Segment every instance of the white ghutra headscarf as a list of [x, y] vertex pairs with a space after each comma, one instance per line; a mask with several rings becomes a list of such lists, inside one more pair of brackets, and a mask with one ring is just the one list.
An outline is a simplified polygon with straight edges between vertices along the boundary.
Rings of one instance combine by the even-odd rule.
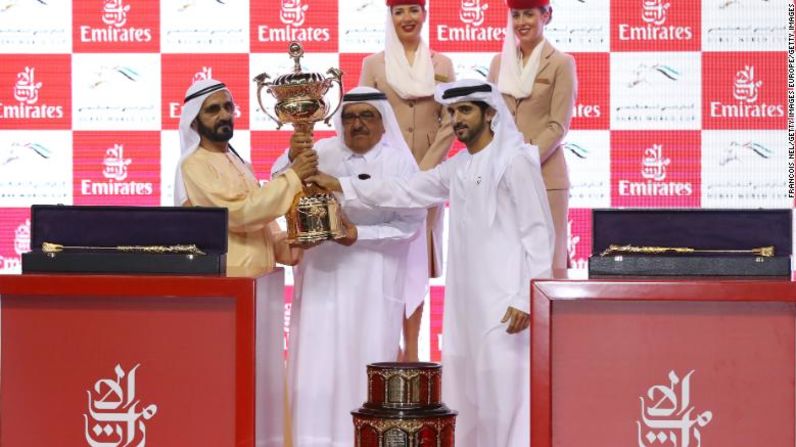
[[191, 85], [186, 92], [179, 123], [179, 130], [181, 149], [181, 156], [177, 165], [174, 187], [174, 202], [175, 206], [182, 206], [188, 199], [187, 194], [182, 175], [182, 163], [198, 148], [201, 138], [197, 130], [191, 126], [198, 115], [206, 98], [217, 91], [225, 90], [229, 92], [224, 83], [211, 79], [207, 79], [198, 81]]
[[[337, 137], [319, 141], [316, 145], [327, 144], [339, 144], [345, 148], [344, 129], [342, 123], [342, 111], [346, 105], [360, 103], [368, 104], [375, 108], [380, 114], [385, 132], [378, 144], [382, 145], [384, 150], [395, 151], [398, 155], [406, 158], [407, 162], [416, 166], [415, 160], [403, 137], [393, 110], [389, 103], [385, 94], [375, 88], [360, 86], [350, 90], [344, 95], [340, 110], [333, 118], [333, 123], [337, 133]], [[403, 294], [406, 316], [410, 316], [423, 301], [428, 290], [428, 259], [426, 235], [424, 222], [410, 241], [407, 252]]]
[[360, 86], [348, 91], [343, 97], [340, 107], [340, 112], [336, 113], [333, 118], [333, 125], [341, 142], [343, 141], [344, 128], [342, 122], [342, 111], [347, 104], [364, 103], [371, 105], [380, 113], [385, 133], [381, 140], [381, 143], [411, 155], [411, 151], [403, 138], [396, 116], [384, 93], [372, 87]]
[[491, 171], [489, 176], [485, 179], [486, 187], [477, 189], [476, 194], [482, 194], [476, 203], [483, 203], [486, 207], [484, 215], [490, 225], [494, 222], [497, 202], [497, 188], [501, 178], [507, 167], [516, 156], [527, 156], [534, 166], [537, 175], [533, 175], [533, 190], [544, 195], [543, 203], [547, 203], [546, 192], [541, 175], [541, 165], [538, 147], [524, 142], [523, 136], [517, 128], [512, 115], [509, 111], [501, 94], [493, 83], [470, 79], [465, 79], [457, 81], [438, 85], [435, 95], [435, 101], [446, 106], [460, 102], [472, 102], [479, 101], [487, 104], [497, 112], [490, 124], [493, 134], [493, 139], [483, 155], [489, 158], [487, 163]]

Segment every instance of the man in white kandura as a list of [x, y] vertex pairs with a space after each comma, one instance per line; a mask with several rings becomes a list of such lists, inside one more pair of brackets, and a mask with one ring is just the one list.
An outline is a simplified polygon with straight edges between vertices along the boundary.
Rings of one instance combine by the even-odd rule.
[[[401, 210], [373, 209], [353, 200], [341, 203], [346, 218], [347, 236], [341, 240], [325, 242], [303, 254], [303, 258], [295, 269], [295, 285], [291, 312], [288, 371], [294, 447], [351, 447], [355, 439], [350, 411], [360, 406], [367, 398], [366, 364], [393, 360], [397, 357], [406, 298], [425, 295], [428, 284], [425, 227], [426, 209]], [[370, 87], [356, 87], [344, 96], [341, 111], [333, 119], [338, 136], [321, 140], [314, 144], [320, 169], [337, 176], [408, 177], [419, 171], [417, 165], [401, 134], [392, 110], [384, 94]], [[274, 173], [288, 167], [289, 161], [313, 146], [312, 135], [296, 132], [291, 139], [291, 148], [274, 164]]]
[[309, 179], [331, 190], [343, 192], [345, 200], [357, 200], [383, 209], [424, 208], [450, 200], [450, 211], [442, 362], [445, 369], [443, 400], [459, 413], [456, 425], [456, 447], [517, 447], [530, 445], [530, 335], [529, 331], [530, 279], [550, 276], [554, 237], [553, 224], [541, 175], [538, 148], [524, 143], [498, 90], [492, 84], [473, 80], [462, 80], [437, 86], [435, 99], [444, 105], [451, 116], [455, 136], [468, 148], [432, 170], [421, 172], [408, 179], [382, 178], [365, 179], [347, 174], [337, 179], [322, 173]]

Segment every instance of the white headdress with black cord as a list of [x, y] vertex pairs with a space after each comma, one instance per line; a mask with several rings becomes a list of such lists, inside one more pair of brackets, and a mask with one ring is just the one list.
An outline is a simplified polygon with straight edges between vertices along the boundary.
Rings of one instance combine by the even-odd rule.
[[[415, 163], [414, 158], [402, 135], [398, 122], [385, 94], [375, 88], [360, 86], [350, 90], [344, 95], [340, 110], [333, 118], [333, 123], [338, 135], [337, 139], [329, 139], [325, 141], [336, 140], [341, 145], [345, 145], [343, 137], [342, 112], [346, 105], [358, 103], [365, 103], [371, 105], [380, 113], [385, 132], [379, 144], [387, 147], [383, 149], [394, 151], [404, 155], [410, 163]], [[407, 252], [404, 286], [405, 311], [407, 316], [411, 315], [414, 311], [423, 301], [427, 292], [428, 284], [428, 269], [425, 226], [423, 225], [410, 243]]]
[[175, 206], [182, 206], [188, 199], [182, 176], [182, 165], [186, 158], [189, 156], [198, 148], [201, 138], [197, 130], [191, 126], [198, 115], [206, 98], [217, 91], [225, 90], [229, 92], [224, 83], [213, 79], [199, 80], [193, 84], [187, 89], [181, 114], [179, 124], [179, 130], [181, 149], [181, 156], [177, 165], [174, 187], [174, 200]]
[[[490, 225], [494, 222], [497, 200], [497, 185], [511, 160], [520, 153], [528, 157], [534, 165], [540, 167], [540, 159], [537, 147], [524, 142], [523, 136], [517, 128], [501, 94], [494, 84], [478, 80], [468, 79], [463, 79], [457, 81], [438, 85], [435, 95], [436, 101], [446, 106], [460, 102], [484, 102], [496, 111], [495, 115], [490, 124], [493, 135], [492, 141], [486, 150], [482, 155], [489, 158], [490, 174], [483, 180], [487, 184], [478, 190], [483, 193], [482, 202], [486, 207], [485, 215]], [[540, 175], [533, 177], [538, 179], [538, 184], [534, 185], [540, 191], [545, 191]]]
[[384, 93], [372, 87], [360, 86], [348, 91], [343, 97], [340, 109], [340, 113], [335, 114], [333, 118], [333, 124], [338, 136], [342, 136], [344, 132], [342, 121], [342, 112], [346, 105], [356, 103], [365, 103], [371, 105], [380, 113], [385, 132], [381, 142], [396, 149], [403, 151], [411, 155], [411, 151], [403, 138], [396, 116]]

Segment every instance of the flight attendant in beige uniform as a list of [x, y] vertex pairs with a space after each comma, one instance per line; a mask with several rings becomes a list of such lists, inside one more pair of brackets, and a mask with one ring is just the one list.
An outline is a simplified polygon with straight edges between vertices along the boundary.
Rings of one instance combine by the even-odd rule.
[[553, 269], [566, 269], [568, 262], [567, 217], [568, 213], [569, 181], [562, 141], [569, 129], [575, 103], [577, 84], [574, 57], [556, 50], [544, 37], [544, 29], [553, 16], [549, 0], [507, 0], [509, 15], [506, 36], [501, 53], [495, 56], [491, 62], [488, 79], [497, 85], [514, 117], [518, 128], [528, 142], [538, 147], [542, 164], [542, 173], [552, 214], [556, 234]]
[[[363, 61], [360, 85], [374, 87], [385, 93], [395, 113], [403, 135], [421, 170], [430, 170], [446, 158], [454, 137], [447, 114], [442, 106], [434, 101], [433, 95], [436, 83], [453, 81], [455, 77], [452, 62], [448, 57], [430, 50], [421, 37], [421, 31], [427, 16], [425, 0], [386, 0], [388, 14], [386, 26], [385, 50], [367, 57]], [[399, 360], [418, 361], [418, 341], [424, 296], [419, 296], [413, 301], [406, 303], [406, 319], [404, 323], [404, 349]], [[442, 215], [444, 210], [442, 206], [429, 209], [427, 221], [429, 258], [429, 277], [438, 277], [442, 271]]]

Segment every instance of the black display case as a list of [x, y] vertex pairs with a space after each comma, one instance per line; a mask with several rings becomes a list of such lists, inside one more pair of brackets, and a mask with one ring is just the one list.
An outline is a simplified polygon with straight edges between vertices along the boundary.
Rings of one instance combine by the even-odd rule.
[[[224, 208], [181, 207], [87, 206], [35, 205], [31, 208], [31, 251], [22, 255], [22, 273], [49, 272], [110, 273], [223, 274], [226, 270], [228, 211]], [[205, 254], [125, 252], [113, 249], [120, 246], [172, 246], [194, 244]], [[61, 252], [51, 253], [41, 250], [44, 241], [71, 247], [109, 247], [106, 249], [67, 249]]]
[[[757, 277], [791, 277], [792, 218], [790, 209], [759, 210], [753, 209], [595, 209], [592, 213], [593, 237], [592, 254], [589, 260], [589, 273], [590, 277], [611, 276], [734, 276]], [[643, 247], [664, 247], [697, 249], [690, 253], [678, 253], [671, 251], [658, 254], [628, 253], [617, 253], [602, 255], [611, 245]], [[757, 255], [743, 251], [773, 246], [773, 256]]]

